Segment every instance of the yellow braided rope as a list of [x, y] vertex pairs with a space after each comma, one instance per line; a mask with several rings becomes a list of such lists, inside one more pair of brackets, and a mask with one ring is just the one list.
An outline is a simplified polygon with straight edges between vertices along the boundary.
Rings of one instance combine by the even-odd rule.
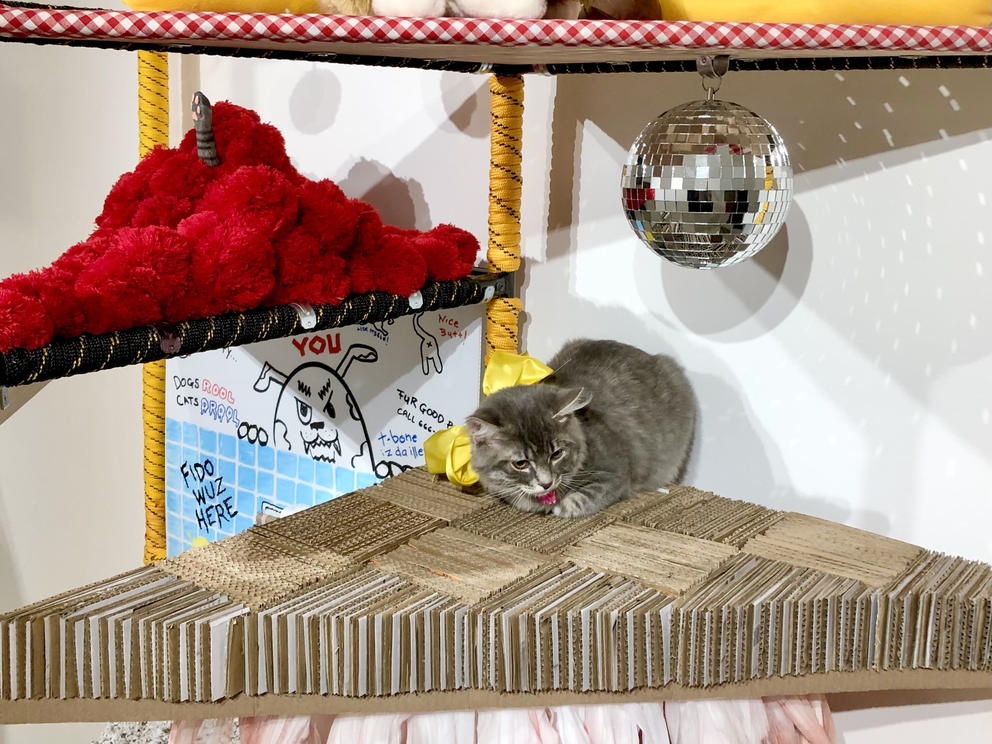
[[519, 316], [522, 310], [522, 301], [518, 298], [497, 298], [490, 301], [487, 306], [486, 343], [485, 360], [487, 364], [491, 356], [497, 350], [516, 352], [518, 348], [518, 324]]
[[[146, 564], [166, 557], [165, 514], [165, 361], [160, 361], [143, 365], [143, 400], [142, 415], [144, 430], [144, 483], [146, 523], [144, 557]], [[138, 51], [138, 90], [139, 154], [143, 157], [156, 146], [169, 144], [169, 96], [167, 55], [159, 52]]]
[[[522, 181], [521, 172], [521, 153], [523, 110], [523, 78], [519, 75], [492, 75], [490, 79], [491, 109], [491, 156], [490, 163], [488, 261], [491, 267], [499, 271], [514, 272], [520, 268], [520, 216]], [[512, 298], [491, 301], [487, 309], [487, 342], [486, 361], [494, 350], [518, 351], [518, 319], [521, 309], [520, 299]]]

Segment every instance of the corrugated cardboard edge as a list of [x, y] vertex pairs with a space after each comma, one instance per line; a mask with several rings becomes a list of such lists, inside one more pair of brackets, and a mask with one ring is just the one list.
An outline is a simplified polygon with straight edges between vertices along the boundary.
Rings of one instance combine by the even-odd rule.
[[967, 671], [910, 670], [885, 672], [836, 672], [798, 677], [784, 677], [739, 684], [729, 684], [705, 689], [682, 687], [674, 684], [658, 689], [645, 689], [624, 693], [586, 693], [562, 692], [505, 694], [473, 690], [358, 698], [335, 696], [240, 696], [217, 703], [168, 703], [155, 701], [101, 700], [29, 700], [0, 702], [0, 724], [54, 722], [193, 719], [273, 715], [410, 713], [550, 706], [555, 705], [648, 702], [666, 700], [753, 698], [772, 695], [859, 692], [940, 690], [946, 699], [946, 690], [961, 690], [964, 699], [992, 699], [992, 673]]

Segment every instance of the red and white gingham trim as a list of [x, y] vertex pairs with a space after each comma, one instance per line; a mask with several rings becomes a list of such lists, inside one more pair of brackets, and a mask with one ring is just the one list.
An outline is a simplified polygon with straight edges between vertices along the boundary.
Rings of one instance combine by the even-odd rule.
[[641, 48], [658, 47], [693, 50], [844, 51], [979, 53], [992, 53], [992, 29], [983, 27], [883, 26], [825, 24], [773, 24], [717, 22], [514, 20], [452, 18], [400, 18], [317, 15], [281, 15], [198, 12], [149, 12], [98, 10], [54, 10], [0, 5], [0, 38], [62, 38], [131, 41], [181, 41], [374, 42], [516, 46], [615, 47]]

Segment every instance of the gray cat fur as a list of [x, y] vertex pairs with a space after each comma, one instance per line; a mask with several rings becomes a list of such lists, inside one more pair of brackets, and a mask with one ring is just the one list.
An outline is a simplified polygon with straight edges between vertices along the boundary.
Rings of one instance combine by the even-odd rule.
[[[567, 518], [589, 515], [641, 491], [658, 489], [676, 481], [685, 467], [694, 437], [697, 402], [682, 368], [671, 357], [650, 354], [629, 345], [613, 341], [581, 339], [567, 343], [548, 363], [555, 373], [539, 384], [506, 388], [490, 395], [466, 421], [472, 445], [472, 464], [486, 490], [522, 510], [550, 513]], [[555, 504], [542, 503], [540, 496], [555, 490]], [[516, 468], [514, 464], [527, 460], [527, 471]]]

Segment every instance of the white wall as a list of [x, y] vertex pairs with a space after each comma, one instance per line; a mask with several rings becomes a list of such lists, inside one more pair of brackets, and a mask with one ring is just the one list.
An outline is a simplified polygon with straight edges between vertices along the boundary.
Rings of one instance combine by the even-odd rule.
[[[792, 150], [799, 173], [796, 202], [783, 235], [754, 261], [719, 272], [695, 272], [664, 264], [634, 238], [619, 211], [618, 179], [622, 157], [641, 126], [666, 108], [702, 94], [695, 75], [528, 77], [525, 149], [525, 347], [545, 359], [570, 335], [610, 336], [679, 356], [694, 379], [703, 410], [701, 438], [689, 482], [729, 496], [812, 513], [976, 559], [990, 560], [992, 392], [992, 311], [988, 176], [992, 166], [992, 72], [746, 73], [728, 77], [721, 95], [755, 109], [777, 125]], [[488, 95], [484, 76], [203, 58], [200, 71], [207, 96], [253, 107], [287, 134], [290, 153], [306, 174], [334, 178], [351, 194], [369, 199], [394, 224], [424, 227], [449, 220], [485, 237]], [[139, 432], [139, 373], [132, 369], [53, 383], [0, 429], [0, 606], [11, 607], [138, 564], [142, 537]], [[29, 102], [30, 112], [8, 104], [0, 126], [10, 149], [0, 176], [5, 251], [0, 256], [0, 275], [44, 264], [86, 234], [114, 177], [135, 161], [134, 57], [127, 53], [0, 45], [1, 100]], [[847, 744], [930, 741], [938, 727], [972, 738], [992, 725], [992, 703], [982, 701], [843, 712], [837, 718]], [[0, 743], [53, 740], [50, 728], [20, 727], [0, 731]]]

